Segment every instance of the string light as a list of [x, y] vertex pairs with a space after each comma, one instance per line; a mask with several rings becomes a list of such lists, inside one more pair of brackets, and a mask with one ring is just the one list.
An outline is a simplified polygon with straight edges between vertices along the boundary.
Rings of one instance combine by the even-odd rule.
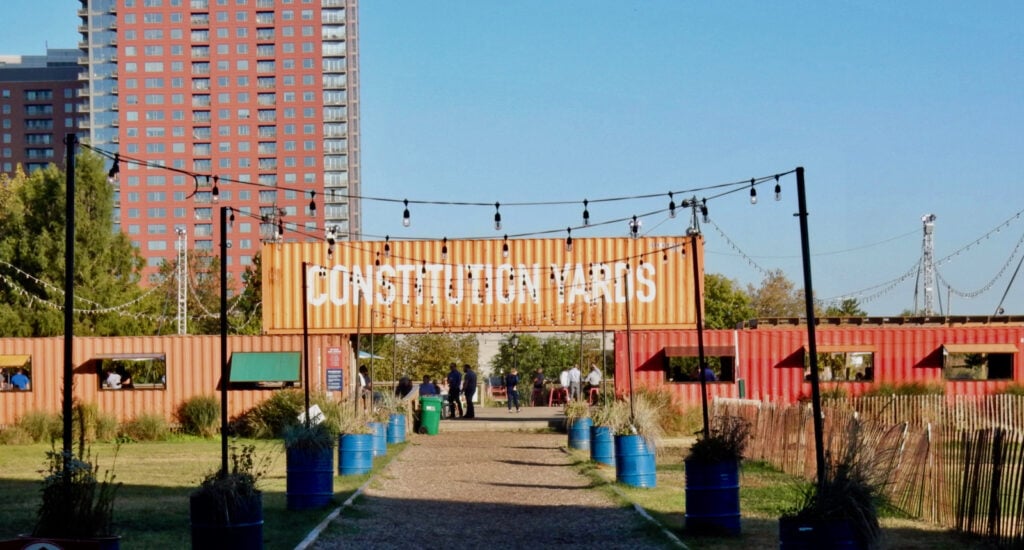
[[215, 175], [213, 178], [213, 184], [211, 193], [212, 201], [215, 204], [219, 202], [219, 197], [220, 193], [218, 183], [219, 177]]
[[567, 237], [565, 241], [565, 246], [566, 252], [573, 252], [573, 240], [571, 234], [571, 227], [567, 227]]
[[781, 201], [781, 187], [779, 181], [780, 175], [774, 175], [775, 180], [774, 195], [776, 201]]
[[390, 247], [390, 242], [389, 244], [390, 239], [389, 235], [385, 235], [384, 254], [385, 259], [390, 257], [391, 250]]
[[588, 209], [588, 205], [589, 201], [585, 198], [583, 201], [584, 208], [582, 217], [583, 217], [583, 226], [589, 226], [590, 222], [590, 214]]
[[309, 216], [315, 216], [316, 210], [316, 206], [315, 199], [316, 191], [311, 189], [310, 193]]
[[409, 227], [411, 223], [410, 214], [408, 207], [408, 201], [406, 198], [403, 202], [405, 207], [403, 213], [402, 225], [405, 227]]
[[120, 155], [115, 153], [112, 166], [109, 170], [107, 175], [108, 183], [113, 184], [117, 181], [117, 177], [119, 173], [119, 169]]
[[494, 226], [495, 230], [501, 230], [502, 227], [500, 209], [500, 203], [496, 201], [494, 205], [496, 210], [494, 217]]
[[704, 223], [709, 223], [710, 219], [709, 220], [708, 213], [707, 200], [705, 197], [702, 201], [700, 208], [702, 217]]
[[750, 200], [751, 204], [757, 204], [757, 196], [755, 184], [755, 180], [753, 177], [750, 181]]
[[676, 218], [676, 204], [674, 200], [673, 192], [669, 192], [668, 195], [670, 199], [669, 208], [669, 214], [670, 218]]
[[506, 259], [509, 255], [508, 235], [506, 234], [503, 239], [502, 252], [502, 257]]
[[629, 232], [629, 236], [635, 239], [639, 238], [639, 230], [642, 225], [642, 220], [638, 220], [637, 216], [633, 215], [631, 220], [628, 223]]
[[444, 237], [442, 241], [441, 258], [442, 261], [446, 261], [448, 258], [448, 254], [447, 237]]

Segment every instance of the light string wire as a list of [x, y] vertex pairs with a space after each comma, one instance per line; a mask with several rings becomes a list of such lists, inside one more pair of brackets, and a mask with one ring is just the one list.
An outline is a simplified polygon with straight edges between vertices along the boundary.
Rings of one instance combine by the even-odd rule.
[[937, 279], [948, 288], [949, 291], [958, 296], [969, 299], [977, 297], [983, 294], [992, 288], [997, 281], [1005, 274], [1019, 252], [1021, 247], [1024, 242], [1024, 232], [1017, 241], [1010, 254], [1002, 266], [986, 284], [973, 291], [961, 291], [952, 286], [939, 270], [937, 266], [935, 271]]

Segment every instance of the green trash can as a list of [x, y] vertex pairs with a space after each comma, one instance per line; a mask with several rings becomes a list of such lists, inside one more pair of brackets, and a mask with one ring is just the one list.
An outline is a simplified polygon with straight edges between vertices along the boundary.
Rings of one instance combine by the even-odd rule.
[[439, 425], [441, 416], [442, 400], [440, 396], [420, 396], [420, 412], [421, 416], [420, 423], [420, 433], [425, 433], [429, 435], [436, 435], [439, 430]]

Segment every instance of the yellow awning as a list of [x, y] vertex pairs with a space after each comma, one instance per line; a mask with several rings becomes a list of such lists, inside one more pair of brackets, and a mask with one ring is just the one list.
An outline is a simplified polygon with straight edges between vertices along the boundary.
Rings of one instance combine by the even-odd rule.
[[31, 356], [29, 355], [0, 355], [0, 368], [7, 367], [22, 367], [30, 360]]
[[1004, 343], [979, 343], [975, 344], [943, 344], [944, 353], [1017, 353], [1019, 350], [1016, 344]]

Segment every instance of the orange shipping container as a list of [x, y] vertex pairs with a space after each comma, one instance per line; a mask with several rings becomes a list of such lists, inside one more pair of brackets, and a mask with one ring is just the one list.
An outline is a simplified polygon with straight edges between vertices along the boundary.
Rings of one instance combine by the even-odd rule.
[[308, 333], [369, 332], [420, 333], [434, 331], [471, 332], [621, 330], [629, 324], [634, 329], [683, 329], [695, 327], [694, 272], [692, 258], [696, 254], [699, 277], [703, 277], [703, 248], [701, 238], [674, 237], [573, 239], [571, 251], [565, 239], [337, 242], [332, 248], [323, 243], [265, 244], [262, 254], [264, 330], [273, 335], [302, 333], [304, 306]]

